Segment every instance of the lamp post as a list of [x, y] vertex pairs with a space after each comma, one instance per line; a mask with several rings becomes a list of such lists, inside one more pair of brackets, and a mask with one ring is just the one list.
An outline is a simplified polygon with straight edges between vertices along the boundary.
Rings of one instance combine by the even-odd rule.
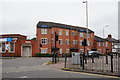
[[[87, 46], [87, 41], [88, 33], [88, 2], [87, 1], [83, 1], [83, 3], [86, 3], [86, 29], [87, 27], [86, 36], [86, 40], [84, 39], [84, 50], [83, 59], [82, 63], [83, 63], [82, 67], [83, 65], [83, 71], [84, 69], [84, 59], [86, 64], [87, 62], [87, 60], [85, 58], [85, 54], [86, 50], [85, 52], [85, 46], [86, 46]], [[85, 45], [85, 42], [86, 44], [86, 45]]]
[[105, 38], [104, 35], [104, 29], [110, 25], [107, 25], [103, 27], [103, 38]]

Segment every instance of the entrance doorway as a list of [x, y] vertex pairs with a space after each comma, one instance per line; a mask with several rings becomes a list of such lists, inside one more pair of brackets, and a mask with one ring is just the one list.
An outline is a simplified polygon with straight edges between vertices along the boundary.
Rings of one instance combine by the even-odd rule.
[[22, 46], [22, 56], [25, 57], [32, 56], [32, 51], [31, 46]]

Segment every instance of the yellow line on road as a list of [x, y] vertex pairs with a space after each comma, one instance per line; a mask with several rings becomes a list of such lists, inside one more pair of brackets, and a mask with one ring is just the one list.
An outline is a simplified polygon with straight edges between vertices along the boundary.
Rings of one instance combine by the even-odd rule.
[[60, 70], [56, 69], [56, 70], [64, 72], [75, 73], [83, 74], [96, 76], [106, 77], [111, 78], [119, 78], [120, 80], [120, 77], [112, 76], [103, 75], [97, 74], [88, 73], [82, 72], [78, 72], [68, 71]]

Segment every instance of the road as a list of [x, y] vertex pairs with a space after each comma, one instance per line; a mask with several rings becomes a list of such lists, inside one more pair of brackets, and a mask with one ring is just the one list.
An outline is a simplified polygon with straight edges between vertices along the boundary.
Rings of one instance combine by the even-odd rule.
[[50, 61], [51, 61], [51, 58], [18, 58], [14, 59], [3, 59], [2, 62], [2, 71], [3, 69], [2, 76], [4, 78], [111, 78], [107, 76], [97, 75], [89, 74], [80, 72], [76, 72], [64, 71], [60, 70], [60, 68], [57, 68], [57, 66], [60, 67], [60, 63], [58, 66], [57, 64], [51, 65], [43, 65], [43, 63]]

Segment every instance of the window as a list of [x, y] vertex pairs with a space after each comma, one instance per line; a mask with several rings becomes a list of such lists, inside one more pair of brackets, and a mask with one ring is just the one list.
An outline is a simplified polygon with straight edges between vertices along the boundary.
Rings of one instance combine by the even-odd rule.
[[69, 31], [66, 31], [66, 36], [69, 36]]
[[12, 42], [10, 42], [10, 47], [9, 52], [14, 52], [14, 43]]
[[41, 53], [47, 53], [47, 49], [46, 48], [42, 48], [41, 51]]
[[66, 45], [69, 45], [69, 40], [66, 40]]
[[0, 53], [2, 53], [2, 43], [0, 43]]
[[6, 49], [4, 48], [6, 47], [5, 43], [2, 43], [2, 52], [4, 53]]
[[72, 42], [75, 46], [76, 44], [77, 46], [78, 42], [77, 40], [73, 40]]
[[72, 32], [73, 37], [74, 36], [77, 36], [78, 35], [77, 32]]
[[86, 33], [86, 37], [89, 38], [90, 38], [90, 33]]
[[41, 44], [43, 45], [48, 43], [48, 42], [47, 38], [41, 38]]
[[101, 42], [98, 42], [98, 46], [101, 46]]
[[54, 34], [54, 29], [51, 29], [51, 33]]
[[59, 44], [62, 44], [62, 39], [60, 39], [59, 42]]
[[80, 44], [82, 47], [82, 42], [84, 41], [80, 40]]
[[84, 54], [82, 53], [84, 53], [84, 49], [80, 49], [80, 53]]
[[69, 49], [66, 49], [66, 53], [69, 53]]
[[41, 29], [41, 34], [47, 34], [47, 29]]
[[88, 39], [87, 43], [89, 47], [90, 45], [90, 41]]
[[106, 41], [106, 47], [108, 47], [108, 43]]
[[62, 35], [62, 30], [59, 30], [59, 35]]
[[60, 49], [60, 54], [62, 54], [62, 49]]
[[104, 43], [103, 41], [103, 45], [104, 47]]
[[54, 44], [54, 38], [52, 38], [51, 43]]
[[84, 34], [82, 33], [80, 33], [80, 37], [84, 37]]

